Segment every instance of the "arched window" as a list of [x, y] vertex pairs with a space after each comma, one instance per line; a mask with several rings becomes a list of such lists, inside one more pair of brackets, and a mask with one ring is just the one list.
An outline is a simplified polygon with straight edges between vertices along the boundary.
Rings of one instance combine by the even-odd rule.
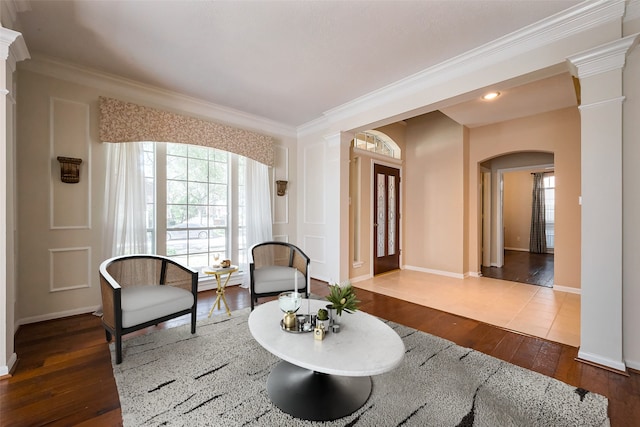
[[401, 151], [398, 145], [389, 137], [385, 134], [381, 132], [373, 130], [357, 133], [353, 141], [353, 147], [363, 150], [372, 152], [397, 159], [401, 159]]

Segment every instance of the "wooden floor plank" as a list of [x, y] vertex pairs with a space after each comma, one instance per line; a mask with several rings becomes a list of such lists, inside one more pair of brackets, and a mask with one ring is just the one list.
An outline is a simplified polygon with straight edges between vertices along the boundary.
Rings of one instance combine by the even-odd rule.
[[[117, 426], [122, 425], [119, 399], [111, 365], [110, 353], [98, 318], [88, 314], [21, 326], [16, 336], [16, 351], [20, 360], [13, 376], [0, 382], [0, 426]], [[633, 373], [626, 377], [577, 362], [577, 348], [518, 334], [496, 327], [393, 298], [357, 289], [362, 311], [451, 340], [459, 344], [532, 369], [573, 385], [604, 394], [609, 398], [611, 422], [614, 427], [640, 425], [640, 375]], [[247, 290], [232, 286], [227, 292], [227, 300], [232, 310], [248, 307], [250, 303]], [[213, 291], [199, 293], [198, 318], [206, 318], [216, 295]], [[189, 323], [189, 316], [184, 317], [137, 333], [141, 334]], [[327, 285], [314, 281], [312, 291], [318, 295], [327, 296]]]

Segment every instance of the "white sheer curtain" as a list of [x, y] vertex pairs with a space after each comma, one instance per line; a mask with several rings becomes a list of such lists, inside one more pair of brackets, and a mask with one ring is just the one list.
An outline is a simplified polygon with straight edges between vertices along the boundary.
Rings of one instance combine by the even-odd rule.
[[132, 142], [130, 143], [107, 143], [107, 159], [105, 188], [103, 244], [103, 255], [105, 259], [114, 256], [148, 252], [146, 230], [146, 208], [143, 146], [141, 142]]
[[[250, 248], [254, 245], [261, 242], [272, 240], [271, 196], [269, 182], [269, 175], [268, 166], [254, 160], [247, 158], [246, 165], [246, 214], [247, 228], [246, 232], [247, 256], [251, 263], [251, 257]], [[250, 279], [249, 274], [245, 274], [242, 287], [249, 287]], [[248, 273], [248, 264], [245, 269]]]

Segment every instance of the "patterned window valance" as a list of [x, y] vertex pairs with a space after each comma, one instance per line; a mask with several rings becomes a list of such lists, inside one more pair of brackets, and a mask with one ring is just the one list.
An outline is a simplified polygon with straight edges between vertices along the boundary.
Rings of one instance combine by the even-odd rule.
[[272, 137], [241, 129], [217, 123], [178, 114], [147, 107], [106, 97], [99, 97], [100, 119], [100, 141], [114, 143], [143, 141], [184, 143], [211, 147], [238, 154], [252, 159], [269, 166], [274, 166], [274, 142]]

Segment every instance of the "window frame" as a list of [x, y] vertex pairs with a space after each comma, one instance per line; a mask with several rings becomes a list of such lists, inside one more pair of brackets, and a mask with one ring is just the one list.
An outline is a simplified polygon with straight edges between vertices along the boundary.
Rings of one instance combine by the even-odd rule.
[[[144, 142], [145, 166], [150, 156], [153, 160], [153, 176], [149, 176], [145, 167], [145, 181], [153, 190], [153, 196], [147, 196], [147, 235], [150, 240], [152, 252], [170, 257], [185, 263], [190, 254], [189, 238], [186, 239], [186, 249], [184, 253], [167, 255], [167, 232], [172, 230], [167, 226], [168, 196], [167, 157], [173, 154], [168, 154], [168, 144], [180, 144], [172, 143]], [[188, 146], [215, 150], [226, 155], [227, 175], [227, 220], [225, 226], [217, 226], [210, 224], [200, 229], [207, 231], [209, 240], [212, 231], [224, 229], [225, 238], [224, 249], [219, 259], [227, 258], [240, 267], [239, 271], [231, 276], [229, 284], [237, 284], [242, 282], [248, 269], [247, 247], [241, 240], [240, 227], [246, 228], [246, 224], [240, 224], [240, 216], [246, 218], [246, 214], [239, 211], [247, 207], [237, 205], [241, 198], [239, 183], [246, 181], [238, 179], [241, 165], [246, 166], [246, 159], [233, 153], [210, 147], [182, 144]], [[202, 270], [205, 266], [191, 266], [199, 272], [199, 283], [204, 284], [207, 289], [216, 287], [216, 282], [214, 277], [204, 274]], [[211, 243], [207, 241], [207, 249], [208, 259], [212, 261], [212, 253], [221, 251], [211, 250]], [[149, 212], [149, 204], [153, 206], [153, 212]], [[184, 181], [189, 182], [188, 175]], [[152, 186], [147, 183], [152, 180]], [[208, 185], [212, 184], [209, 179]]]

